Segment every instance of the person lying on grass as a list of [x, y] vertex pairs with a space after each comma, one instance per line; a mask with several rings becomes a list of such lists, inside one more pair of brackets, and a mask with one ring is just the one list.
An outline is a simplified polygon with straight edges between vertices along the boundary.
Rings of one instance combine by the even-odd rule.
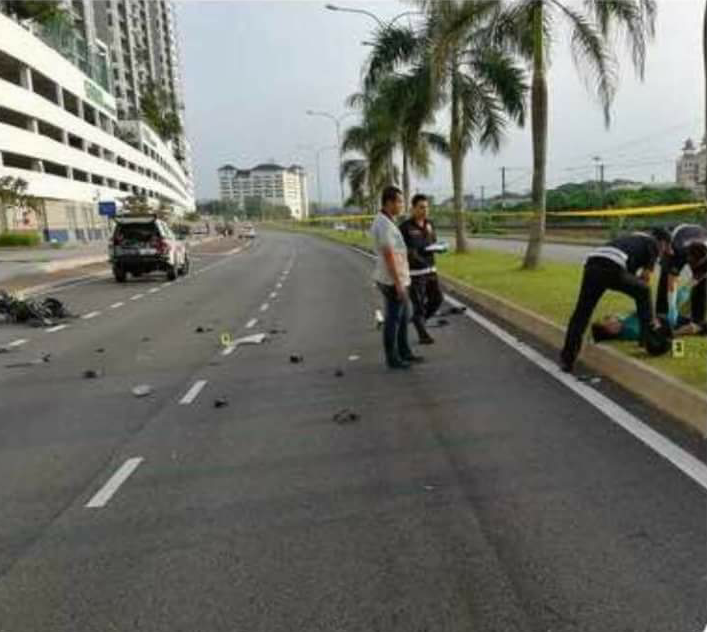
[[[640, 336], [640, 323], [635, 311], [625, 316], [610, 315], [598, 322], [592, 323], [592, 337], [595, 343], [610, 340], [638, 341]], [[707, 326], [703, 324], [697, 324], [680, 313], [682, 308], [689, 303], [692, 289], [691, 284], [686, 284], [677, 289], [675, 305], [671, 305], [666, 321], [672, 330], [674, 336], [707, 335]]]

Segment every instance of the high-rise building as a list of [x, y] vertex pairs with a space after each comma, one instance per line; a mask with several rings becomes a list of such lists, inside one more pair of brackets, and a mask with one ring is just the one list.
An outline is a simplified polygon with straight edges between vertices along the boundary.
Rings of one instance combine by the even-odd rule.
[[225, 165], [218, 170], [220, 193], [221, 200], [233, 200], [237, 202], [239, 209], [244, 210], [246, 198], [259, 198], [272, 205], [287, 206], [290, 210], [292, 217], [299, 220], [307, 218], [309, 205], [307, 189], [306, 174], [303, 168], [298, 165], [283, 167], [276, 164], [268, 163], [259, 165], [251, 169], [238, 169], [232, 165]]
[[676, 180], [679, 185], [692, 191], [700, 197], [704, 196], [705, 190], [705, 179], [707, 176], [707, 135], [702, 141], [699, 151], [692, 140], [688, 138], [683, 147], [682, 154], [677, 161], [676, 170]]
[[[143, 120], [129, 119], [128, 102], [139, 103], [140, 94], [118, 99], [113, 92], [122, 89], [112, 70], [113, 58], [117, 56], [113, 21], [134, 7], [140, 9], [139, 15], [132, 13], [128, 31], [118, 31], [141, 41], [146, 30], [137, 24], [142, 17], [160, 11], [159, 22], [174, 9], [165, 1], [146, 2], [70, 0], [61, 1], [73, 23], [26, 19], [15, 7], [0, 0], [0, 177], [16, 177], [28, 183], [27, 193], [41, 199], [43, 212], [33, 214], [22, 209], [4, 209], [0, 228], [40, 230], [49, 240], [96, 239], [105, 237], [109, 225], [98, 212], [98, 202], [108, 202], [136, 196], [145, 199], [152, 207], [182, 213], [195, 209], [194, 190], [188, 159], [180, 155], [181, 141], [162, 140]], [[150, 79], [162, 81], [174, 95], [179, 92], [176, 45], [173, 27], [152, 30], [162, 42], [152, 42], [154, 64], [159, 68]], [[130, 46], [119, 50], [126, 67], [135, 68], [131, 59], [138, 53]], [[172, 74], [162, 53], [170, 49]]]

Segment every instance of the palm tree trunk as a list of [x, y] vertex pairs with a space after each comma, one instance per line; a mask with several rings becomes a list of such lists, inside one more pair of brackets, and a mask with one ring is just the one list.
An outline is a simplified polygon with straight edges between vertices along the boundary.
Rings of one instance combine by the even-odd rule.
[[463, 158], [461, 134], [461, 118], [458, 85], [457, 69], [455, 65], [452, 70], [451, 105], [450, 156], [452, 173], [455, 214], [456, 253], [464, 253], [468, 251], [465, 233], [465, 212], [463, 201]]
[[534, 31], [533, 74], [531, 98], [534, 172], [533, 170], [532, 197], [535, 214], [531, 227], [531, 231], [523, 265], [523, 269], [535, 269], [539, 266], [545, 233], [546, 219], [546, 173], [548, 118], [548, 90], [545, 72], [543, 18], [543, 3], [537, 3], [534, 12]]
[[0, 203], [0, 234], [8, 232], [8, 221], [5, 206], [1, 201]]
[[[707, 2], [705, 5], [705, 11], [703, 21], [703, 62], [704, 68], [705, 90], [705, 135], [707, 138]], [[707, 166], [706, 164], [705, 179], [705, 199], [707, 199]]]
[[409, 208], [410, 192], [410, 182], [409, 159], [405, 146], [403, 144], [402, 151], [402, 182], [405, 214], [407, 213]]

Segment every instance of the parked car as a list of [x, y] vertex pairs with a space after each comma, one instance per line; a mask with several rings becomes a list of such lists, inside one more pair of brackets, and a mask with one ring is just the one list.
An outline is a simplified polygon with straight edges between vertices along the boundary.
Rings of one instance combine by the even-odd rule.
[[346, 224], [341, 222], [339, 223], [334, 224], [334, 230], [337, 231], [344, 232], [348, 229], [347, 228]]
[[186, 243], [183, 239], [178, 239], [166, 223], [152, 216], [131, 217], [116, 218], [116, 224], [108, 247], [110, 260], [116, 281], [120, 283], [125, 282], [129, 272], [134, 278], [157, 270], [166, 272], [167, 280], [174, 280], [179, 275], [188, 274], [190, 263]]
[[252, 239], [256, 237], [256, 233], [255, 229], [252, 224], [243, 224], [240, 230], [240, 238]]

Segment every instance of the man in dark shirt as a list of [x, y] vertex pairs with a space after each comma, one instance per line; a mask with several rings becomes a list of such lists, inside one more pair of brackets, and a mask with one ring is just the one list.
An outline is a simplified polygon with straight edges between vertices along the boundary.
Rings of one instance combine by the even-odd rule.
[[433, 224], [427, 218], [429, 207], [429, 200], [424, 194], [417, 194], [412, 199], [412, 216], [399, 226], [407, 247], [411, 279], [410, 296], [413, 306], [413, 314], [412, 321], [418, 334], [420, 344], [433, 344], [434, 340], [427, 331], [424, 322], [437, 311], [443, 300], [436, 271], [434, 253], [427, 248], [436, 242], [436, 236]]
[[568, 326], [560, 365], [563, 371], [571, 372], [581, 349], [582, 339], [595, 308], [605, 291], [609, 290], [618, 291], [631, 297], [636, 301], [637, 312], [641, 327], [641, 342], [652, 331], [660, 327], [653, 314], [649, 283], [651, 274], [659, 258], [670, 252], [671, 234], [663, 228], [657, 228], [648, 233], [634, 233], [614, 240], [605, 245], [590, 252], [586, 260], [582, 282], [577, 304]]
[[662, 258], [661, 263], [661, 271], [657, 295], [656, 310], [659, 315], [664, 315], [669, 313], [670, 304], [675, 301], [675, 293], [679, 277], [685, 265], [689, 266], [692, 272], [693, 282], [690, 298], [692, 323], [699, 327], [705, 323], [707, 307], [707, 280], [704, 273], [700, 274], [701, 251], [707, 252], [707, 228], [696, 224], [682, 224], [673, 230], [671, 244], [671, 254]]

